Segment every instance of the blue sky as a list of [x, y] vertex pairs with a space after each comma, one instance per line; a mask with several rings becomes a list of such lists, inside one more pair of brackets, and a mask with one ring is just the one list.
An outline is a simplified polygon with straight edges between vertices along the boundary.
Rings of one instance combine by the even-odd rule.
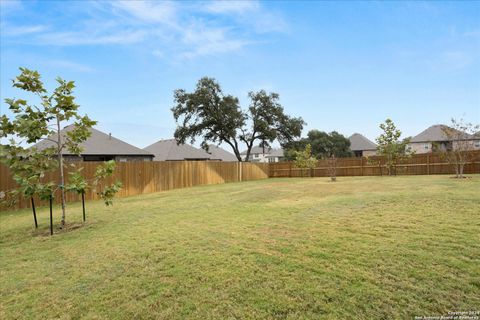
[[[415, 135], [432, 124], [447, 123], [451, 117], [463, 117], [471, 122], [480, 123], [480, 2], [471, 1], [437, 2], [287, 2], [154, 2], [20, 1], [2, 0], [0, 32], [0, 98], [20, 97], [21, 93], [11, 87], [10, 80], [18, 74], [18, 67], [23, 66], [38, 70], [50, 89], [56, 76], [77, 82], [76, 95], [82, 111], [100, 122], [98, 128], [142, 148], [160, 139], [172, 137], [175, 125], [170, 109], [173, 104], [173, 90], [177, 88], [193, 89], [197, 80], [203, 76], [214, 77], [220, 82], [225, 92], [238, 96], [243, 107], [248, 107], [247, 91], [263, 89], [279, 93], [283, 105], [289, 114], [303, 117], [307, 124], [304, 134], [310, 129], [336, 130], [346, 135], [359, 132], [373, 140], [379, 133], [378, 124], [389, 116], [406, 135]], [[6, 105], [2, 103], [0, 112], [9, 114]]]

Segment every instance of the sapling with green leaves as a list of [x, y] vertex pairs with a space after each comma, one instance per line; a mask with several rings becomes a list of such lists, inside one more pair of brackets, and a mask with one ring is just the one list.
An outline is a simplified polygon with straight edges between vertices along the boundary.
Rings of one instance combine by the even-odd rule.
[[118, 193], [122, 187], [122, 183], [118, 180], [110, 184], [106, 184], [106, 180], [113, 175], [116, 167], [115, 161], [111, 160], [105, 162], [101, 165], [97, 167], [94, 175], [94, 179], [93, 183], [94, 189], [97, 194], [104, 202], [108, 206], [113, 204], [113, 199], [116, 193]]
[[394, 122], [390, 119], [386, 119], [384, 123], [380, 124], [380, 128], [384, 131], [380, 136], [376, 138], [377, 145], [377, 154], [385, 157], [385, 166], [389, 175], [391, 176], [397, 174], [397, 167], [400, 162], [410, 157], [412, 154], [408, 147], [409, 139], [405, 139], [401, 140], [400, 138], [402, 134], [400, 130], [395, 126]]
[[472, 123], [468, 122], [461, 118], [457, 119], [452, 118], [450, 126], [442, 126], [442, 130], [446, 137], [450, 145], [444, 148], [440, 148], [441, 154], [447, 161], [450, 164], [454, 167], [456, 176], [455, 177], [460, 179], [464, 178], [463, 172], [465, 165], [469, 162], [474, 160], [477, 154], [470, 152], [475, 149], [475, 136], [480, 128], [480, 125], [476, 125]]
[[79, 168], [79, 169], [69, 172], [69, 182], [66, 187], [67, 191], [72, 191], [80, 195], [82, 200], [82, 205], [83, 219], [84, 223], [86, 219], [85, 208], [85, 193], [88, 187], [88, 184], [86, 180], [81, 173], [82, 169], [84, 168]]
[[[108, 206], [113, 204], [113, 199], [115, 195], [120, 189], [122, 185], [120, 181], [116, 181], [110, 184], [105, 181], [112, 176], [116, 167], [115, 161], [111, 160], [105, 162], [101, 165], [97, 166], [94, 176], [94, 178], [89, 181], [82, 175], [83, 167], [77, 168], [76, 170], [69, 172], [69, 182], [66, 186], [67, 191], [75, 192], [81, 196], [82, 201], [83, 221], [86, 221], [85, 204], [85, 192], [91, 187], [104, 202]], [[73, 163], [71, 167], [76, 167]]]
[[50, 216], [49, 214], [50, 222], [50, 234], [53, 235], [53, 213], [52, 215], [53, 207], [53, 200], [55, 189], [55, 184], [51, 182], [47, 182], [49, 183], [39, 183], [37, 186], [37, 193], [40, 199], [49, 202], [49, 206]]
[[34, 152], [30, 149], [25, 149], [12, 141], [8, 144], [0, 145], [0, 158], [2, 162], [6, 164], [9, 168], [13, 179], [17, 185], [16, 189], [4, 191], [4, 199], [1, 200], [11, 206], [22, 197], [30, 200], [31, 204], [35, 227], [38, 228], [34, 196], [38, 194], [42, 191], [44, 187], [41, 181], [47, 171], [52, 169], [54, 163], [51, 158]]
[[[13, 87], [29, 92], [38, 98], [40, 105], [30, 104], [25, 99], [4, 99], [14, 116], [13, 120], [4, 115], [0, 117], [0, 138], [9, 138], [11, 148], [6, 147], [7, 153], [17, 146], [28, 144], [34, 144], [40, 141], [48, 141], [51, 146], [43, 149], [31, 148], [29, 154], [56, 160], [56, 167], [59, 173], [58, 180], [58, 186], [60, 190], [62, 213], [61, 225], [65, 227], [66, 219], [65, 179], [63, 153], [66, 149], [72, 154], [81, 154], [81, 143], [87, 140], [90, 135], [90, 128], [97, 123], [86, 116], [79, 115], [79, 105], [75, 103], [73, 92], [75, 86], [73, 81], [67, 81], [57, 77], [57, 86], [52, 93], [48, 93], [42, 81], [39, 72], [20, 67], [21, 74], [13, 80]], [[72, 129], [63, 134], [60, 129], [67, 124], [72, 124]], [[18, 159], [10, 159], [12, 163]], [[10, 153], [6, 157], [13, 157]]]
[[[311, 178], [313, 175], [313, 171], [316, 166], [318, 162], [318, 161], [312, 154], [311, 147], [310, 143], [309, 145], [308, 143], [303, 151], [296, 151], [295, 154], [295, 158], [294, 163], [297, 168], [304, 169], [309, 169]], [[304, 172], [302, 169], [302, 176], [304, 175], [303, 172]]]

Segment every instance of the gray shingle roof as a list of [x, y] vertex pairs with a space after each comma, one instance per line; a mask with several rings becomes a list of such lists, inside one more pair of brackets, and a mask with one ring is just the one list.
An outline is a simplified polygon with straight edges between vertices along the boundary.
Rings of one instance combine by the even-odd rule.
[[[251, 150], [250, 154], [269, 154], [269, 152], [271, 149], [272, 148], [265, 147], [265, 148], [258, 146], [253, 146]], [[245, 155], [247, 154], [247, 150], [245, 150], [240, 153], [241, 155]]]
[[450, 140], [444, 131], [445, 129], [454, 130], [459, 137], [464, 136], [465, 139], [471, 139], [472, 136], [451, 128], [445, 125], [433, 125], [428, 128], [412, 138], [410, 142], [429, 142], [448, 141]]
[[235, 155], [227, 151], [222, 148], [212, 144], [210, 146], [209, 144], [209, 149], [208, 153], [210, 154], [210, 159], [212, 160], [231, 161], [238, 161], [238, 160]]
[[[108, 134], [106, 134], [96, 129], [90, 128], [91, 135], [84, 143], [80, 144], [83, 149], [81, 153], [83, 155], [133, 155], [152, 156], [152, 154], [146, 151], [129, 144]], [[33, 146], [40, 150], [54, 146], [54, 142], [47, 140], [42, 140]], [[61, 133], [64, 138], [67, 132], [70, 131], [75, 127], [72, 124], [62, 129]], [[63, 155], [69, 155], [68, 150], [63, 150]]]
[[170, 139], [166, 140], [161, 140], [148, 146], [143, 149], [147, 152], [151, 153], [155, 156], [154, 159], [156, 161], [164, 161], [187, 160], [206, 160], [210, 159], [210, 155], [205, 152], [204, 150], [196, 148], [187, 144], [178, 145], [175, 139]]
[[370, 140], [364, 136], [358, 133], [355, 133], [349, 137], [350, 143], [350, 150], [355, 151], [372, 150], [376, 150], [377, 146], [377, 145]]
[[265, 157], [280, 157], [278, 158], [284, 157], [284, 150], [280, 148], [278, 149], [274, 149], [270, 150], [270, 153]]

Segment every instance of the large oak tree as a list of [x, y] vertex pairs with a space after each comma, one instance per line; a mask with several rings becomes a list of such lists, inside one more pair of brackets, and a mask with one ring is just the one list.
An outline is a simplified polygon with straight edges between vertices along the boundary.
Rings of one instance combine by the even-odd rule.
[[264, 147], [276, 140], [282, 145], [300, 136], [304, 123], [303, 119], [288, 116], [279, 102], [279, 95], [275, 93], [267, 93], [263, 90], [249, 93], [250, 103], [248, 110], [242, 110], [239, 104], [239, 98], [224, 94], [218, 82], [212, 78], [204, 77], [198, 81], [195, 91], [189, 93], [182, 89], [175, 90], [174, 95], [175, 105], [172, 110], [177, 126], [175, 137], [178, 143], [184, 143], [188, 140], [192, 143], [198, 138], [202, 139], [201, 147], [208, 151], [208, 143], [226, 143], [231, 147], [238, 160], [242, 161], [239, 149], [243, 142], [247, 147], [246, 162], [250, 157], [250, 152], [256, 141], [260, 142]]

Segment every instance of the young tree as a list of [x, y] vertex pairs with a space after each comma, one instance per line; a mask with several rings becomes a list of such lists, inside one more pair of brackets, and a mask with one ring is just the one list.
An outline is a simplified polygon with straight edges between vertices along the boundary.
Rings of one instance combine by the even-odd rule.
[[[111, 160], [105, 162], [97, 167], [92, 181], [87, 180], [82, 174], [83, 168], [81, 167], [69, 173], [69, 182], [66, 187], [67, 190], [74, 192], [80, 195], [82, 200], [82, 205], [83, 221], [86, 221], [85, 202], [85, 194], [88, 188], [93, 188], [96, 193], [97, 193], [107, 206], [112, 205], [115, 194], [120, 190], [122, 183], [117, 180], [111, 184], [107, 184], [106, 180], [113, 175], [116, 165], [115, 161]], [[74, 163], [71, 167], [75, 167]]]
[[[56, 166], [59, 170], [59, 182], [62, 210], [62, 216], [61, 225], [65, 226], [65, 185], [64, 166], [62, 154], [64, 149], [68, 149], [73, 155], [81, 152], [80, 144], [90, 136], [90, 128], [97, 123], [86, 116], [80, 116], [78, 112], [79, 107], [75, 102], [75, 97], [73, 96], [74, 82], [56, 78], [58, 86], [52, 93], [48, 94], [38, 72], [24, 68], [20, 68], [21, 74], [13, 80], [13, 86], [33, 94], [39, 98], [41, 106], [29, 105], [25, 99], [6, 99], [5, 101], [9, 106], [10, 111], [14, 114], [14, 119], [10, 120], [6, 115], [2, 115], [0, 122], [0, 129], [1, 137], [10, 139], [12, 148], [4, 148], [8, 151], [12, 151], [20, 143], [32, 144], [44, 140], [50, 141], [54, 146], [40, 150], [31, 150], [29, 157], [33, 154], [50, 159], [57, 158]], [[64, 137], [61, 133], [62, 124], [73, 121], [74, 127]]]
[[337, 166], [337, 159], [334, 154], [331, 157], [327, 158], [328, 172], [332, 182], [335, 182], [336, 180]]
[[41, 183], [41, 178], [54, 166], [54, 162], [49, 158], [18, 146], [14, 141], [10, 141], [10, 143], [5, 145], [0, 145], [0, 160], [9, 167], [13, 179], [19, 187], [13, 190], [8, 190], [3, 200], [7, 205], [12, 206], [21, 197], [26, 199], [30, 199], [34, 221], [35, 228], [38, 228], [35, 205], [34, 196], [39, 194], [43, 194], [49, 184], [45, 185]]
[[397, 174], [397, 165], [403, 160], [411, 156], [411, 153], [407, 146], [409, 142], [409, 139], [400, 140], [401, 135], [401, 131], [397, 129], [395, 125], [391, 119], [386, 119], [385, 123], [380, 124], [380, 127], [384, 132], [378, 137], [376, 139], [378, 145], [377, 148], [377, 153], [385, 157], [385, 164], [387, 171], [390, 176]]
[[455, 168], [456, 178], [463, 178], [464, 165], [473, 159], [475, 155], [471, 151], [475, 148], [473, 148], [475, 132], [479, 129], [479, 125], [474, 125], [465, 121], [464, 119], [451, 119], [451, 126], [442, 126], [442, 130], [451, 144], [451, 147], [441, 150], [446, 160]]
[[[295, 158], [294, 163], [297, 168], [304, 169], [310, 169], [310, 176], [313, 177], [313, 171], [316, 166], [318, 162], [318, 161], [312, 154], [311, 149], [311, 145], [309, 144], [308, 143], [303, 151], [297, 151], [295, 154]], [[302, 169], [302, 177], [304, 176], [304, 172]]]
[[202, 138], [202, 147], [208, 151], [208, 142], [220, 143], [224, 142], [230, 146], [238, 160], [242, 161], [240, 154], [240, 143], [245, 143], [247, 147], [246, 161], [249, 161], [250, 152], [256, 141], [260, 141], [265, 146], [276, 140], [283, 144], [300, 136], [304, 121], [300, 118], [294, 118], [285, 114], [283, 108], [280, 104], [278, 94], [274, 93], [267, 94], [264, 90], [257, 92], [249, 92], [251, 102], [247, 111], [243, 111], [240, 107], [238, 98], [224, 94], [219, 84], [212, 78], [205, 77], [199, 80], [194, 92], [189, 93], [181, 89], [175, 90], [174, 95], [175, 106], [171, 109], [173, 113], [177, 126], [174, 136], [179, 143], [184, 143], [188, 138], [193, 143], [198, 136]]

